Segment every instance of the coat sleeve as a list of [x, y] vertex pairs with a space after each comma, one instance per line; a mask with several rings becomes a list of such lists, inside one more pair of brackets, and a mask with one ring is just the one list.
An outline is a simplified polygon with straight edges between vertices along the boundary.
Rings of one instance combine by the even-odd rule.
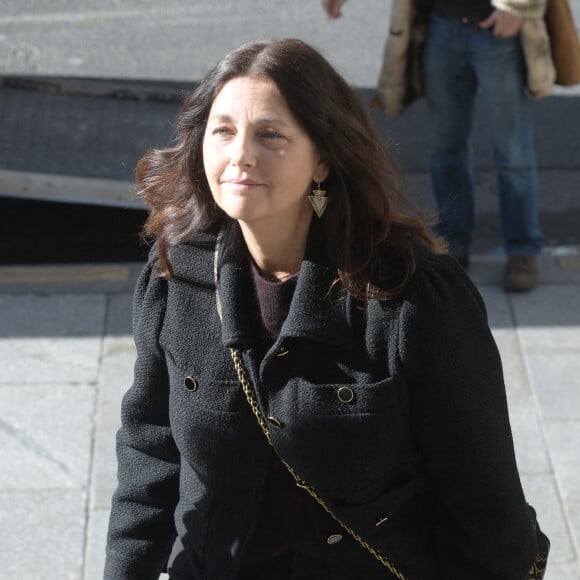
[[123, 398], [121, 413], [121, 427], [117, 434], [118, 485], [113, 497], [108, 534], [104, 580], [157, 580], [167, 560], [175, 536], [173, 516], [178, 497], [179, 457], [169, 425], [169, 398], [168, 373], [163, 354], [159, 345], [159, 334], [162, 326], [166, 303], [166, 281], [157, 278], [149, 265], [142, 272], [135, 291], [133, 310], [133, 329], [137, 352], [133, 383]]
[[409, 378], [412, 427], [435, 492], [435, 526], [441, 578], [524, 580], [534, 560], [537, 548], [532, 518], [524, 497], [516, 464], [500, 357], [488, 324], [484, 304], [477, 290], [455, 260], [447, 256], [430, 256], [418, 269], [404, 305], [400, 331], [402, 356]]
[[492, 0], [492, 5], [495, 9], [502, 10], [516, 14], [524, 18], [539, 19], [543, 18], [545, 12], [547, 0]]

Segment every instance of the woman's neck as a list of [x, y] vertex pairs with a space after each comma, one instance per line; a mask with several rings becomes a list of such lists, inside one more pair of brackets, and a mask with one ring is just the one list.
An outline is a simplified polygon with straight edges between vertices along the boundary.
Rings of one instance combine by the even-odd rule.
[[310, 219], [307, 218], [296, 223], [293, 227], [289, 227], [285, 224], [272, 224], [270, 221], [267, 227], [258, 227], [240, 222], [242, 233], [250, 254], [258, 268], [269, 277], [279, 280], [287, 279], [298, 272], [304, 256], [310, 224]]

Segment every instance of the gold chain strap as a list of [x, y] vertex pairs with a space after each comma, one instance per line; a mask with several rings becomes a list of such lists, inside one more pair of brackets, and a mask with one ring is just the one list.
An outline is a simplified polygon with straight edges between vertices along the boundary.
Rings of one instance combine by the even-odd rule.
[[[339, 519], [330, 509], [325, 502], [318, 494], [315, 489], [302, 479], [289, 464], [280, 458], [282, 463], [293, 477], [298, 487], [302, 488], [345, 530], [363, 547], [394, 575], [398, 580], [406, 580], [405, 576], [382, 554], [365, 541], [361, 536], [346, 524]], [[258, 423], [272, 448], [273, 446], [271, 436], [266, 422], [260, 409], [252, 388], [252, 384], [248, 376], [239, 350], [231, 348], [230, 351], [234, 366], [244, 393]]]

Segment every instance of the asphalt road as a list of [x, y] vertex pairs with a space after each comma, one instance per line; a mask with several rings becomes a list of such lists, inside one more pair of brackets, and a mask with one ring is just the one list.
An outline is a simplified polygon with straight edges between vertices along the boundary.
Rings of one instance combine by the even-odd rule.
[[[321, 0], [111, 0], [3, 0], [0, 15], [0, 74], [44, 74], [74, 76], [191, 80], [200, 78], [210, 65], [226, 52], [246, 41], [267, 37], [299, 37], [319, 48], [355, 86], [372, 87], [376, 81], [392, 0], [350, 0], [344, 6], [344, 19], [330, 22], [321, 8]], [[580, 22], [580, 0], [569, 0], [578, 22]]]
[[50, 0], [3, 0], [0, 18], [0, 73], [53, 74], [57, 75], [184, 80], [198, 79], [224, 53], [247, 41], [267, 37], [299, 37], [319, 47], [348, 78], [354, 85], [371, 86], [376, 80], [383, 41], [386, 36], [390, 2], [383, 0], [361, 0], [349, 2], [342, 21], [330, 23], [322, 9], [320, 0], [163, 0], [74, 0]]

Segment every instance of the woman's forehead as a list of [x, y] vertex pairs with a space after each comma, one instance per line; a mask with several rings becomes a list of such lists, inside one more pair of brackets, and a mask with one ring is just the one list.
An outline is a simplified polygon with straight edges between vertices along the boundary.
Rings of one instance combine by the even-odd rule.
[[287, 123], [291, 121], [296, 122], [284, 98], [275, 83], [262, 77], [237, 77], [224, 84], [214, 99], [209, 115], [210, 119], [233, 117], [250, 114], [256, 120], [265, 122], [274, 120]]

